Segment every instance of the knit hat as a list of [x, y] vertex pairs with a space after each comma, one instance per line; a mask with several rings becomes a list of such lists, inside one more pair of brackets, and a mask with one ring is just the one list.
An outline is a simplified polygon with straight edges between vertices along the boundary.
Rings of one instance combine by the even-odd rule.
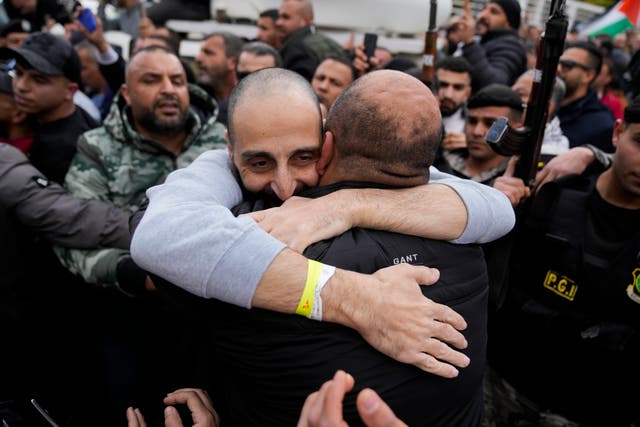
[[501, 7], [505, 14], [512, 29], [518, 30], [520, 26], [521, 18], [521, 8], [519, 2], [516, 0], [490, 0], [489, 3], [496, 3]]
[[490, 84], [479, 91], [470, 98], [467, 104], [467, 108], [470, 109], [485, 107], [507, 107], [519, 111], [524, 111], [525, 106], [522, 101], [519, 95], [508, 86], [500, 84]]

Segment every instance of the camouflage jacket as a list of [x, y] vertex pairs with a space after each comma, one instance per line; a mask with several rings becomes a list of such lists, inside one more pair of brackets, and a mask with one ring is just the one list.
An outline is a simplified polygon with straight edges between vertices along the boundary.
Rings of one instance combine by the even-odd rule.
[[[65, 185], [71, 193], [83, 198], [104, 200], [133, 213], [141, 206], [148, 188], [163, 182], [167, 175], [175, 169], [185, 167], [206, 150], [225, 148], [224, 127], [215, 121], [217, 116], [217, 104], [199, 87], [190, 85], [189, 90], [191, 104], [188, 124], [190, 131], [184, 142], [183, 150], [177, 157], [159, 143], [145, 138], [134, 129], [129, 112], [120, 96], [115, 98], [111, 109], [102, 126], [82, 134], [78, 141], [77, 151], [65, 179]], [[118, 261], [130, 252], [113, 248], [88, 250], [72, 249], [57, 247], [56, 252], [62, 264], [72, 272], [81, 276], [89, 283], [109, 286], [116, 284], [116, 269]], [[214, 112], [205, 122], [201, 117], [203, 111]]]

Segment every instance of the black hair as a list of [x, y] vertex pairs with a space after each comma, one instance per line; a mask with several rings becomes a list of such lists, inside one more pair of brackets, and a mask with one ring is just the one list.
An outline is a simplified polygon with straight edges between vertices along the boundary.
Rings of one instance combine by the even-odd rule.
[[576, 42], [569, 44], [565, 50], [571, 48], [575, 48], [582, 49], [588, 52], [589, 62], [587, 65], [595, 71], [594, 80], [600, 72], [602, 64], [603, 56], [601, 51], [593, 42], [587, 41], [576, 41]]

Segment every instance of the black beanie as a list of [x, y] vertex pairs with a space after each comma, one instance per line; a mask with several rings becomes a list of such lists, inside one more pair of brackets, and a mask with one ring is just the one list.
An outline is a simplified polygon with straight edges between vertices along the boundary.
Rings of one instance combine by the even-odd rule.
[[503, 10], [508, 20], [509, 24], [514, 30], [518, 30], [520, 26], [521, 18], [521, 8], [519, 2], [516, 0], [490, 0], [489, 3], [495, 3], [499, 5]]
[[519, 95], [508, 86], [500, 84], [490, 84], [479, 91], [470, 98], [467, 104], [467, 108], [470, 109], [484, 107], [507, 107], [520, 112], [524, 111], [524, 104]]

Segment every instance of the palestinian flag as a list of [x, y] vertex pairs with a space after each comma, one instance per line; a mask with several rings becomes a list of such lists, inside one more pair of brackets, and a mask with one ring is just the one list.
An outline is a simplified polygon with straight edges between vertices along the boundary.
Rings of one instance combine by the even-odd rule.
[[586, 36], [591, 37], [605, 33], [613, 36], [630, 28], [639, 26], [640, 0], [622, 0], [617, 3], [600, 16], [585, 24], [580, 30], [580, 36]]

